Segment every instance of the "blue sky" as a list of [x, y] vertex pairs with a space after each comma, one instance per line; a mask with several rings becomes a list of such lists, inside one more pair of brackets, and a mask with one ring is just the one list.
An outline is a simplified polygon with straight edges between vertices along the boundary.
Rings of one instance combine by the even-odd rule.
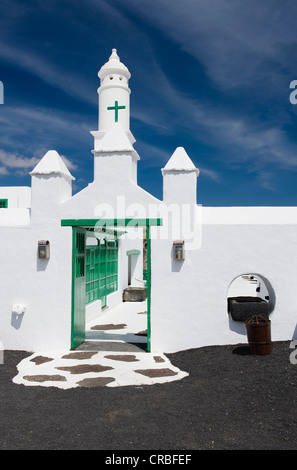
[[109, 58], [112, 48], [116, 48], [121, 60], [131, 71], [131, 130], [136, 139], [135, 147], [141, 158], [138, 168], [138, 184], [158, 198], [162, 198], [162, 179], [161, 170], [177, 147], [183, 146], [200, 171], [198, 182], [198, 203], [207, 206], [288, 206], [297, 205], [297, 106], [290, 102], [290, 82], [297, 79], [297, 2], [292, 0], [137, 0], [0, 0], [0, 79], [4, 85], [4, 104], [0, 106], [0, 185], [31, 185], [29, 173], [48, 150], [55, 149], [67, 159], [69, 169], [75, 178], [74, 193], [93, 180], [93, 138], [89, 131], [97, 130], [99, 69]]

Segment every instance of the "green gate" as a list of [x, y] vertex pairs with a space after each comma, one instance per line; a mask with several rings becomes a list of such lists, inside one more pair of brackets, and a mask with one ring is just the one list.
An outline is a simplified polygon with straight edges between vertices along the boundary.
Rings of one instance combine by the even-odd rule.
[[99, 253], [100, 247], [97, 245], [86, 246], [86, 305], [98, 299], [99, 297]]
[[96, 300], [100, 299], [102, 308], [106, 307], [106, 299], [108, 295], [118, 290], [118, 241], [103, 241], [97, 245], [91, 245], [86, 247], [86, 304], [90, 303]]
[[86, 286], [85, 263], [85, 246], [86, 240], [85, 229], [78, 227], [73, 227], [72, 242], [73, 255], [72, 260], [72, 316], [71, 339], [71, 347], [75, 348], [85, 341], [85, 298]]
[[107, 241], [106, 244], [106, 296], [118, 290], [118, 241]]

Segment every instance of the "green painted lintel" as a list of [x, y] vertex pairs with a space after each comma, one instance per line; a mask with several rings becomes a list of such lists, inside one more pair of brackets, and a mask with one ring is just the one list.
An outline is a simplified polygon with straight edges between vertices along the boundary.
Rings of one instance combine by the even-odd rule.
[[128, 250], [126, 253], [126, 255], [140, 255], [141, 253], [141, 251], [136, 249], [131, 249], [133, 250]]
[[145, 218], [141, 219], [135, 218], [123, 218], [119, 219], [61, 219], [61, 226], [73, 226], [71, 227], [78, 226], [83, 227], [106, 226], [129, 226], [134, 227], [141, 226], [145, 227], [146, 226], [162, 226], [162, 219], [158, 218]]

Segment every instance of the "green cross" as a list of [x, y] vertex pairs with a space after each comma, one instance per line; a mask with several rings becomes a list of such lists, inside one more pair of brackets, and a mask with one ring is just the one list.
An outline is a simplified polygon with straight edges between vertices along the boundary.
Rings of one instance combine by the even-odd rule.
[[107, 107], [107, 110], [114, 110], [115, 112], [115, 122], [118, 122], [118, 110], [120, 109], [124, 109], [127, 107], [123, 106], [118, 106], [118, 101], [115, 101], [115, 105], [112, 107]]

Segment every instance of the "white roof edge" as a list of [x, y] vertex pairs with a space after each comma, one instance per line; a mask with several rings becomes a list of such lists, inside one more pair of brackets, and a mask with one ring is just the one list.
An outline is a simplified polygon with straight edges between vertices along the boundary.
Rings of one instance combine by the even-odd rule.
[[206, 225], [297, 225], [297, 207], [293, 206], [241, 206], [219, 207], [214, 207], [200, 206], [202, 209], [202, 223]]
[[137, 153], [134, 148], [130, 140], [125, 131], [119, 122], [116, 122], [108, 129], [103, 137], [96, 145], [95, 152], [119, 152], [123, 151], [130, 152], [132, 151]]
[[199, 175], [199, 171], [191, 160], [183, 147], [177, 147], [171, 157], [168, 161], [164, 168], [161, 169], [161, 170], [163, 174], [167, 172], [176, 172], [180, 171], [189, 172], [195, 171]]
[[53, 175], [55, 174], [62, 175], [72, 180], [76, 180], [71, 174], [62, 158], [57, 151], [53, 150], [49, 150], [38, 163], [30, 174], [31, 176], [42, 175]]
[[161, 169], [162, 174], [171, 173], [182, 173], [182, 172], [186, 173], [195, 172], [198, 176], [200, 172], [201, 171], [197, 168], [188, 169], [184, 168], [180, 167], [181, 168], [171, 168], [173, 169], [165, 168], [166, 167], [162, 168]]
[[140, 160], [140, 156], [139, 155], [135, 149], [123, 149], [119, 150], [115, 149], [107, 150], [98, 150], [96, 149], [91, 151], [94, 155], [98, 154], [102, 155], [117, 154], [126, 153], [133, 154], [135, 155], [137, 160]]

